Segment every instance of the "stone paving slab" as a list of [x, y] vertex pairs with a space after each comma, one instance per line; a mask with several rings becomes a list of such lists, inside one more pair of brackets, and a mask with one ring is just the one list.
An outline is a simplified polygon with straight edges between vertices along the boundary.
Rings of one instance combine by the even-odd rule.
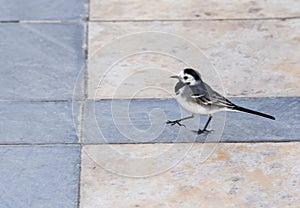
[[189, 116], [190, 114], [180, 108], [179, 104], [174, 99], [138, 100], [105, 100], [87, 103], [85, 111], [84, 128], [83, 139], [84, 143], [146, 143], [169, 142], [238, 142], [283, 141], [291, 141], [300, 140], [300, 104], [300, 98], [232, 98], [231, 101], [239, 105], [266, 113], [275, 116], [276, 120], [271, 120], [257, 116], [244, 113], [229, 112], [227, 113], [215, 113], [210, 128], [215, 132], [198, 136], [193, 130], [196, 130], [203, 127], [207, 119], [205, 115], [198, 117], [182, 122], [187, 127], [172, 126], [164, 124], [168, 120], [175, 120], [181, 117]]
[[[122, 208], [137, 207], [175, 207], [192, 208], [197, 207], [202, 208], [213, 207], [270, 207], [274, 208], [289, 207], [297, 208], [300, 203], [300, 158], [299, 154], [300, 146], [299, 142], [286, 143], [228, 144], [218, 144], [216, 149], [207, 160], [201, 160], [201, 153], [214, 144], [196, 144], [190, 149], [189, 144], [144, 144], [111, 145], [111, 149], [115, 150], [113, 156], [104, 151], [108, 145], [84, 146], [81, 183], [81, 208], [108, 207], [118, 207]], [[170, 158], [176, 158], [175, 148], [177, 151], [191, 149], [186, 154], [183, 158], [179, 157], [174, 161], [173, 165], [168, 164]], [[149, 168], [158, 175], [141, 177], [141, 170]], [[96, 156], [91, 159], [90, 150], [99, 153], [98, 158]], [[99, 158], [102, 158], [103, 165], [99, 167]], [[158, 159], [163, 152], [165, 157]], [[166, 166], [172, 169], [163, 171]], [[117, 153], [121, 157], [114, 157]], [[136, 163], [138, 158], [140, 162]]]
[[26, 207], [35, 208], [77, 208], [77, 202], [79, 177], [80, 147], [75, 145], [69, 146], [62, 145], [48, 146], [12, 146], [0, 145], [0, 190], [1, 208], [22, 208]]
[[57, 0], [53, 1], [49, 0], [12, 0], [14, 1], [8, 0], [0, 0], [0, 21], [28, 20], [76, 20], [83, 19], [85, 15], [85, 0]]
[[197, 19], [227, 19], [252, 18], [287, 17], [300, 16], [299, 6], [299, 2], [296, 0], [278, 1], [280, 0], [270, 1], [259, 0], [253, 1], [248, 1], [228, 0], [224, 1], [220, 0], [207, 1], [189, 0], [179, 0], [175, 1], [169, 0], [162, 0], [150, 2], [145, 0], [133, 0], [124, 2], [116, 0], [105, 1], [97, 0], [91, 0], [90, 15], [92, 20], [158, 20], [168, 20]]
[[[69, 143], [78, 142], [78, 138], [76, 134], [75, 121], [78, 126], [76, 121], [79, 117], [73, 117], [72, 112], [72, 103], [68, 102], [0, 102], [0, 144], [38, 143]], [[77, 108], [79, 109], [78, 104], [76, 104]]]
[[[161, 98], [170, 97], [170, 92], [173, 92], [174, 80], [168, 78], [173, 73], [178, 74], [184, 67], [193, 67], [202, 73], [203, 79], [215, 88], [223, 86], [227, 95], [233, 97], [275, 97], [300, 96], [300, 90], [298, 86], [300, 81], [300, 62], [298, 54], [300, 54], [300, 40], [298, 36], [300, 32], [300, 20], [272, 20], [264, 21], [183, 21], [167, 22], [162, 21], [146, 22], [93, 22], [89, 24], [89, 41], [88, 94], [90, 99], [132, 98], [134, 92], [136, 98]], [[162, 37], [154, 38], [150, 32], [148, 39], [144, 37], [146, 31], [159, 31]], [[191, 53], [191, 43], [200, 49]], [[176, 40], [173, 35], [179, 36]], [[219, 81], [214, 80], [219, 76]]]
[[0, 24], [0, 44], [1, 48], [0, 61], [2, 65], [0, 72], [0, 100], [68, 100], [72, 99], [73, 91], [78, 74], [84, 65], [84, 53], [82, 48], [84, 39], [84, 27], [82, 23], [46, 24], [18, 24], [10, 23], [10, 24]]

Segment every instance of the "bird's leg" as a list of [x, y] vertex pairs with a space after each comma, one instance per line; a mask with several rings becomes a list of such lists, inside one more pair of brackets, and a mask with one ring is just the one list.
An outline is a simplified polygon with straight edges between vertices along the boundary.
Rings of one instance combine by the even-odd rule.
[[207, 130], [207, 128], [212, 118], [212, 117], [210, 114], [208, 120], [206, 123], [203, 129], [201, 130], [200, 128], [197, 132], [198, 134], [207, 133], [211, 131], [212, 130]]
[[167, 124], [171, 124], [171, 126], [172, 126], [176, 124], [178, 124], [180, 126], [184, 126], [185, 128], [185, 125], [180, 123], [181, 121], [193, 118], [194, 116], [194, 114], [192, 114], [192, 115], [187, 117], [172, 121], [169, 120], [165, 123]]

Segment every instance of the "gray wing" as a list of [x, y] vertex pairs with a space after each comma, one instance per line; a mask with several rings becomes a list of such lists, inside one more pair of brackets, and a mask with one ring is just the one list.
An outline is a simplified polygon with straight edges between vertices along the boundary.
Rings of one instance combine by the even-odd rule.
[[197, 103], [207, 105], [216, 105], [226, 107], [231, 107], [231, 108], [235, 106], [233, 103], [217, 92], [212, 89], [209, 85], [203, 82], [199, 83], [198, 83], [195, 85], [189, 86], [192, 92], [191, 96]]

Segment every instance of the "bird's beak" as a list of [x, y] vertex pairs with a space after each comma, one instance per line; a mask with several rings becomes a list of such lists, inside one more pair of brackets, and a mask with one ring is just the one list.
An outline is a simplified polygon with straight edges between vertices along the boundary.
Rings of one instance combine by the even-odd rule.
[[179, 79], [178, 75], [174, 75], [170, 76], [170, 78], [175, 78]]

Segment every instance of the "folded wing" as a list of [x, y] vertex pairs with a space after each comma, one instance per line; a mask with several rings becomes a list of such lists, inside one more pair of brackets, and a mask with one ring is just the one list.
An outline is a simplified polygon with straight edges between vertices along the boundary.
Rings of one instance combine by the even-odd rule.
[[191, 96], [197, 103], [207, 105], [216, 105], [222, 107], [234, 108], [235, 106], [233, 103], [217, 92], [213, 90], [210, 86], [203, 82], [196, 85], [189, 86], [192, 92], [192, 94]]

